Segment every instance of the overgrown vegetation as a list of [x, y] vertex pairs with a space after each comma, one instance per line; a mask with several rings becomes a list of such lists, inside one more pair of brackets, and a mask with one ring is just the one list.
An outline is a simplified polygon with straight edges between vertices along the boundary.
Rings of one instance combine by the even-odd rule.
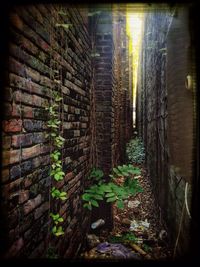
[[145, 151], [143, 143], [141, 139], [137, 137], [133, 139], [127, 144], [126, 149], [127, 156], [129, 163], [136, 164], [142, 164], [144, 162], [145, 158]]
[[[46, 136], [49, 140], [51, 144], [51, 152], [50, 156], [51, 160], [51, 170], [50, 175], [54, 180], [56, 182], [63, 180], [65, 174], [62, 169], [61, 154], [60, 150], [63, 146], [64, 142], [65, 139], [60, 135], [60, 125], [61, 123], [59, 111], [59, 104], [62, 100], [62, 98], [58, 91], [53, 91], [52, 94], [52, 99], [49, 106], [45, 109], [48, 111], [48, 123], [47, 121], [48, 132]], [[64, 234], [63, 227], [59, 224], [63, 223], [64, 219], [59, 215], [59, 213], [52, 212], [51, 211], [50, 216], [52, 218], [53, 224], [52, 233], [56, 236], [60, 236]], [[60, 200], [64, 202], [67, 198], [67, 193], [56, 188], [56, 185], [51, 188], [51, 194], [52, 198], [56, 201]]]
[[[105, 182], [104, 178], [104, 174], [102, 170], [93, 168], [87, 179], [93, 179], [93, 185], [86, 189], [82, 197], [84, 201], [84, 207], [92, 211], [92, 206], [99, 207], [99, 203], [98, 202], [104, 199], [108, 202], [114, 203], [115, 201], [118, 208], [123, 209], [124, 207], [124, 203], [123, 201], [129, 197], [134, 195], [139, 192], [142, 192], [142, 189], [138, 182], [137, 177], [141, 173], [140, 169], [129, 164], [129, 165], [118, 166], [112, 170], [112, 174], [110, 174], [111, 182]], [[121, 178], [119, 177], [124, 178], [122, 184], [117, 184], [117, 178]]]

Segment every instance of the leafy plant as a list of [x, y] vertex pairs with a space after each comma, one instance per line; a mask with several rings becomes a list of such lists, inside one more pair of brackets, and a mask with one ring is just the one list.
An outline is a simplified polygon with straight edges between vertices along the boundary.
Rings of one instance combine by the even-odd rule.
[[59, 227], [55, 226], [54, 226], [52, 230], [52, 233], [56, 236], [60, 236], [64, 234], [64, 232], [62, 226], [57, 226]]
[[51, 193], [52, 197], [57, 199], [66, 200], [67, 198], [67, 193], [65, 192], [61, 192], [58, 188], [57, 190], [54, 186], [51, 191]]
[[[98, 201], [105, 199], [108, 203], [116, 202], [117, 208], [124, 209], [124, 199], [127, 199], [129, 196], [134, 195], [138, 192], [142, 192], [142, 189], [139, 184], [137, 180], [137, 176], [135, 176], [140, 174], [140, 169], [129, 164], [130, 165], [117, 166], [115, 169], [114, 167], [111, 175], [109, 175], [113, 181], [107, 183], [102, 179], [104, 175], [102, 171], [98, 169], [93, 169], [90, 174], [88, 179], [94, 178], [92, 179], [98, 183], [93, 185], [86, 189], [82, 197], [83, 201], [85, 202], [83, 206], [88, 209], [92, 211], [92, 206], [99, 207]], [[119, 185], [115, 182], [117, 177], [125, 177], [123, 185]]]
[[[49, 118], [47, 122], [48, 131], [46, 135], [46, 138], [50, 138], [49, 139], [52, 145], [52, 151], [50, 155], [51, 163], [51, 167], [50, 176], [57, 182], [63, 180], [65, 174], [62, 169], [61, 154], [60, 149], [61, 149], [63, 145], [65, 140], [60, 134], [60, 128], [61, 122], [59, 116], [59, 102], [63, 100], [62, 99], [61, 95], [57, 91], [53, 91], [52, 94], [52, 99], [50, 105], [46, 109], [48, 112]], [[60, 236], [64, 234], [63, 227], [57, 224], [61, 224], [64, 220], [58, 213], [54, 214], [55, 213], [50, 213], [50, 215], [53, 221], [54, 227], [53, 225], [52, 233], [56, 236]], [[55, 200], [59, 200], [64, 201], [67, 199], [67, 193], [63, 191], [61, 191], [57, 188], [54, 186], [51, 190], [51, 195]]]
[[141, 139], [137, 137], [138, 138], [133, 139], [127, 144], [126, 151], [128, 159], [129, 162], [135, 164], [140, 164], [144, 162], [145, 156], [145, 151], [142, 140]]
[[88, 175], [88, 179], [96, 179], [94, 180], [99, 181], [104, 175], [103, 171], [99, 169], [93, 168], [92, 171], [91, 170], [89, 177]]

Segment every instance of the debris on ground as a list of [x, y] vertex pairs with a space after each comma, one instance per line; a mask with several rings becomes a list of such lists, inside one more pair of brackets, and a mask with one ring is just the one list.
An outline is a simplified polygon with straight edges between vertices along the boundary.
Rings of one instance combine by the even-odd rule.
[[87, 237], [87, 243], [89, 248], [91, 249], [98, 245], [100, 242], [99, 237], [94, 234], [89, 234], [85, 237]]
[[[138, 179], [143, 189], [143, 192], [138, 193], [134, 196], [124, 201], [124, 209], [120, 209], [115, 205], [113, 205], [114, 227], [110, 233], [102, 227], [98, 232], [98, 236], [92, 234], [87, 236], [87, 246], [82, 251], [81, 257], [85, 259], [123, 259], [146, 260], [170, 259], [171, 253], [168, 243], [168, 235], [160, 216], [159, 209], [156, 205], [150, 180], [146, 173], [145, 169], [141, 167], [142, 170], [141, 175]], [[119, 182], [120, 184], [122, 178], [120, 176]]]
[[130, 231], [138, 232], [139, 231], [144, 231], [148, 229], [150, 224], [150, 223], [147, 222], [147, 218], [145, 221], [137, 221], [135, 220], [131, 221], [131, 224], [129, 230], [130, 228]]
[[136, 200], [134, 201], [128, 201], [128, 205], [127, 203], [128, 208], [136, 208], [140, 205], [140, 201]]
[[94, 229], [95, 229], [105, 224], [105, 221], [102, 219], [98, 219], [98, 220], [91, 224], [91, 228]]

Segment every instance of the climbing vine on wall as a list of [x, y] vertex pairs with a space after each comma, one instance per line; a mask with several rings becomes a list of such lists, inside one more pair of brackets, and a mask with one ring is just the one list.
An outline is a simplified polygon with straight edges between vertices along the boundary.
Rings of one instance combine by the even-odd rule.
[[[50, 209], [50, 216], [52, 220], [53, 225], [52, 230], [53, 235], [60, 236], [64, 234], [62, 223], [64, 223], [64, 220], [58, 210], [60, 201], [64, 202], [67, 198], [67, 193], [59, 188], [59, 184], [64, 178], [65, 174], [63, 170], [62, 157], [62, 150], [65, 140], [62, 135], [63, 114], [61, 114], [63, 111], [62, 106], [63, 106], [62, 83], [62, 71], [60, 63], [54, 59], [54, 50], [58, 50], [57, 41], [59, 35], [63, 41], [62, 27], [64, 25], [56, 22], [59, 22], [59, 17], [57, 11], [55, 13], [56, 20], [52, 20], [52, 23], [50, 37], [51, 48], [50, 53], [51, 58], [50, 61], [50, 77], [53, 82], [51, 89], [51, 98], [50, 103], [46, 110], [48, 113], [48, 118], [47, 125], [48, 131], [46, 136], [49, 140], [51, 148], [50, 159], [51, 164], [50, 175], [52, 178], [52, 183], [50, 191], [51, 202]], [[60, 55], [62, 51], [58, 51]]]
[[[46, 137], [50, 139], [50, 142], [52, 146], [52, 151], [50, 155], [51, 161], [51, 169], [50, 176], [57, 182], [63, 180], [65, 174], [62, 169], [61, 154], [61, 152], [59, 151], [62, 147], [65, 139], [61, 136], [59, 131], [60, 127], [61, 121], [59, 117], [59, 104], [62, 100], [62, 98], [58, 91], [52, 91], [52, 99], [49, 107], [45, 108], [48, 112], [49, 118], [47, 122], [47, 126], [49, 130]], [[64, 234], [62, 226], [60, 224], [65, 220], [58, 214], [60, 213], [55, 213], [51, 212], [50, 215], [53, 221], [54, 226], [53, 227], [52, 231], [55, 236], [59, 236]], [[51, 197], [57, 201], [59, 200], [63, 201], [67, 199], [67, 193], [58, 189], [55, 185], [51, 189]]]

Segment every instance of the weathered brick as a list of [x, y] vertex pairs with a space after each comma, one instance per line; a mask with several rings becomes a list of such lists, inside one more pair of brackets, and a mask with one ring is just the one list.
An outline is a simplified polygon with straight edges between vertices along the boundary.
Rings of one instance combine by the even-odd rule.
[[24, 205], [23, 210], [24, 210], [24, 214], [26, 215], [36, 208], [36, 207], [40, 205], [42, 200], [41, 194], [38, 195], [38, 196], [33, 199], [28, 200]]
[[33, 135], [31, 134], [22, 134], [18, 135], [13, 135], [12, 138], [12, 145], [14, 148], [25, 147], [23, 146], [28, 146], [32, 145], [32, 143]]
[[19, 202], [20, 204], [23, 203], [29, 199], [29, 191], [27, 190], [23, 190], [19, 192]]
[[74, 176], [73, 172], [68, 173], [66, 174], [64, 180], [65, 178], [66, 183], [67, 182], [73, 178]]
[[71, 129], [73, 126], [73, 124], [69, 122], [64, 122], [63, 124], [63, 128], [66, 129]]
[[6, 135], [2, 136], [2, 146], [5, 150], [6, 149], [10, 148], [11, 144], [11, 137], [9, 136], [4, 136]]
[[2, 160], [3, 166], [7, 166], [7, 165], [16, 163], [20, 161], [21, 155], [21, 154], [20, 150], [11, 150], [7, 151], [3, 151], [2, 154]]
[[10, 119], [12, 120], [4, 121], [3, 122], [3, 131], [5, 132], [9, 132], [7, 133], [12, 132], [10, 133], [15, 132], [20, 132], [22, 129], [22, 120], [18, 119], [19, 120], [15, 119]]
[[46, 141], [45, 134], [46, 133], [41, 132], [40, 133], [36, 133], [32, 134], [32, 139], [34, 144], [42, 143]]
[[43, 203], [40, 207], [38, 207], [34, 213], [34, 216], [35, 220], [41, 217], [49, 208], [50, 207], [49, 202], [47, 202]]
[[34, 157], [38, 155], [39, 153], [40, 155], [40, 145], [36, 145], [28, 148], [23, 148], [22, 151], [22, 158], [23, 160], [26, 159]]
[[10, 172], [10, 178], [13, 179], [19, 178], [21, 174], [21, 169], [20, 165], [16, 165], [16, 166], [11, 167]]
[[34, 131], [41, 130], [43, 129], [43, 125], [41, 121], [35, 121], [37, 120], [32, 121], [34, 120], [25, 119], [23, 122], [24, 129], [28, 132], [32, 132]]
[[2, 183], [7, 182], [9, 179], [9, 173], [10, 175], [9, 170], [7, 167], [6, 169], [2, 169], [1, 172], [1, 177]]
[[[49, 207], [49, 191], [52, 180], [49, 176], [50, 170], [50, 152], [51, 146], [44, 136], [47, 129], [46, 123], [48, 114], [44, 107], [49, 105], [50, 94], [51, 89], [58, 86], [58, 90], [62, 92], [64, 105], [59, 110], [61, 117], [64, 121], [63, 127], [66, 140], [65, 146], [71, 150], [63, 150], [63, 169], [66, 169], [66, 178], [58, 183], [59, 188], [65, 191], [70, 180], [75, 176], [70, 170], [75, 170], [76, 178], [71, 184], [70, 192], [72, 196], [80, 193], [76, 190], [82, 189], [82, 180], [84, 165], [80, 163], [85, 160], [83, 156], [83, 149], [88, 150], [90, 136], [84, 136], [86, 131], [80, 131], [87, 128], [89, 118], [91, 65], [90, 44], [87, 25], [84, 25], [78, 9], [66, 10], [74, 27], [69, 30], [67, 40], [65, 35], [61, 34], [60, 28], [56, 29], [56, 36], [52, 32], [50, 45], [50, 38], [48, 29], [52, 18], [57, 16], [57, 6], [48, 7], [41, 5], [21, 9], [15, 8], [12, 14], [10, 53], [8, 68], [9, 89], [7, 86], [6, 105], [7, 115], [14, 120], [21, 121], [18, 128], [14, 125], [4, 127], [9, 135], [4, 145], [6, 164], [15, 164], [6, 169], [5, 185], [3, 185], [3, 196], [10, 208], [17, 203], [21, 205], [10, 214], [8, 219], [10, 228], [17, 229], [10, 234], [16, 235], [19, 228], [19, 235], [23, 236], [23, 248], [19, 254], [26, 257], [38, 257], [45, 249], [43, 241], [46, 237], [48, 221], [47, 211]], [[63, 212], [63, 216], [68, 217], [69, 201], [61, 202], [60, 208]], [[50, 66], [58, 70], [58, 76], [54, 81], [50, 72]], [[71, 232], [75, 241], [78, 234], [76, 222]], [[17, 224], [23, 214], [23, 222], [18, 229]], [[57, 244], [58, 248], [65, 246], [62, 240]], [[60, 23], [65, 23], [64, 18], [59, 16]], [[68, 226], [71, 221], [67, 221], [63, 228]], [[73, 213], [78, 213], [81, 211], [75, 208]], [[64, 152], [68, 154], [64, 158]], [[8, 201], [10, 195], [13, 198]], [[59, 80], [59, 84], [54, 83]], [[13, 243], [15, 239], [9, 241]]]

